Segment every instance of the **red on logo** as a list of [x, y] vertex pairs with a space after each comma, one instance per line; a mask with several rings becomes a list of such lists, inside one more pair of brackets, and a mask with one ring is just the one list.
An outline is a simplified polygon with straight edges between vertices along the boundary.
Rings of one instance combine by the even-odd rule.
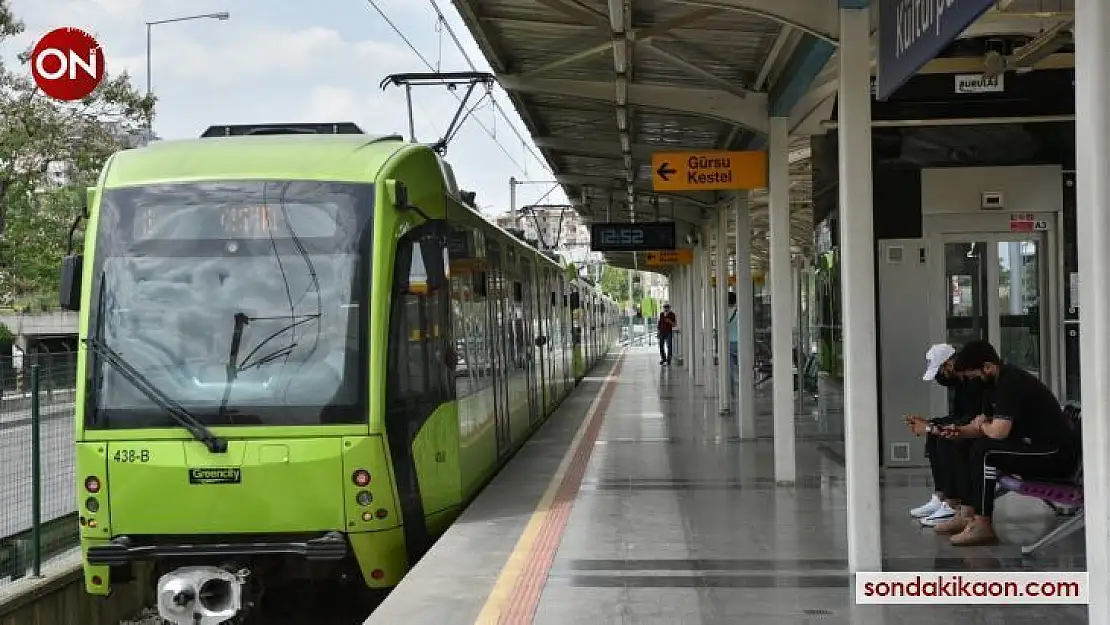
[[87, 97], [99, 86], [105, 77], [104, 56], [100, 45], [88, 32], [70, 27], [54, 29], [39, 40], [32, 51], [30, 59], [32, 76], [36, 84], [47, 96], [64, 101], [74, 101]]

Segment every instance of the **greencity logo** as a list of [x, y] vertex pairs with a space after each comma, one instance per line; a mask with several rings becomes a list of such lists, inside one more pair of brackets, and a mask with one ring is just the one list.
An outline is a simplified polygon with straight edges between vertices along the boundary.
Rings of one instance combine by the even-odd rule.
[[191, 484], [220, 484], [241, 483], [241, 469], [237, 468], [212, 467], [208, 468], [189, 468], [189, 480]]

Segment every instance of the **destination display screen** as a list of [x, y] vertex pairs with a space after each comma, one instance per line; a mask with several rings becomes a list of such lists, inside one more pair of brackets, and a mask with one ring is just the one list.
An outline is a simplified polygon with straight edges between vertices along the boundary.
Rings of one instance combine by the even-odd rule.
[[291, 230], [305, 237], [332, 237], [336, 235], [338, 210], [335, 205], [319, 204], [287, 203], [283, 205], [239, 204], [232, 203], [210, 204], [198, 203], [170, 208], [159, 205], [137, 207], [135, 212], [133, 226], [133, 240], [138, 241], [153, 239], [171, 240], [178, 239], [221, 239], [232, 238], [255, 239], [284, 236]]
[[675, 222], [651, 222], [649, 223], [596, 223], [591, 225], [591, 251], [631, 251], [672, 250], [677, 248]]

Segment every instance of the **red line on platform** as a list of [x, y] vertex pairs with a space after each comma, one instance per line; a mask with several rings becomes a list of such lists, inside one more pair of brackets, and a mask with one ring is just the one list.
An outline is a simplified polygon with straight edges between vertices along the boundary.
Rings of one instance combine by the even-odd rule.
[[[616, 384], [606, 384], [602, 391], [603, 395], [574, 453], [573, 459], [559, 486], [550, 512], [545, 519], [521, 576], [509, 597], [507, 610], [500, 616], [499, 625], [529, 625], [533, 620], [556, 553], [565, 529], [608, 407], [616, 388]], [[610, 379], [619, 377], [623, 364], [623, 353], [609, 375]]]

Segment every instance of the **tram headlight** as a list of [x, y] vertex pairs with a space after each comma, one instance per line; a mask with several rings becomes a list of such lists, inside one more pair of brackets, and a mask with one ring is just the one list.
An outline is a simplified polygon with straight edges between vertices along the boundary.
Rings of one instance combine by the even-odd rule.
[[359, 491], [356, 496], [356, 502], [361, 506], [367, 506], [371, 504], [373, 500], [371, 493], [367, 491]]

